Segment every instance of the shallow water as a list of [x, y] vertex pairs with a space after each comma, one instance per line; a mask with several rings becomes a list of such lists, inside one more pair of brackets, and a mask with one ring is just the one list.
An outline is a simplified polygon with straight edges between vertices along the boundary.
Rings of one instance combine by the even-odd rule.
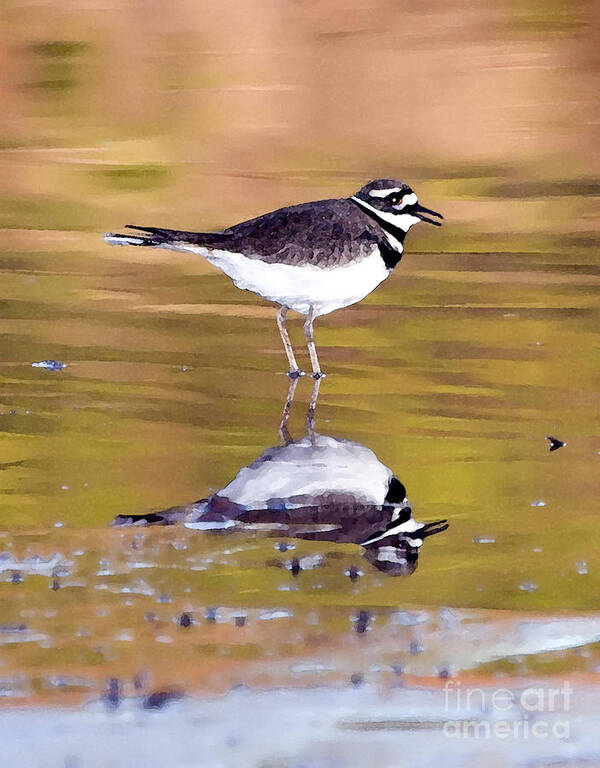
[[[599, 754], [592, 713], [596, 705], [595, 689], [573, 688], [573, 705], [568, 728], [560, 712], [546, 711], [544, 720], [523, 721], [518, 704], [498, 716], [479, 699], [452, 709], [454, 731], [446, 728], [449, 713], [442, 690], [414, 690], [397, 687], [380, 696], [370, 685], [338, 689], [322, 687], [260, 691], [236, 690], [219, 699], [199, 702], [192, 700], [174, 702], [159, 712], [144, 709], [140, 699], [132, 699], [115, 712], [96, 702], [76, 711], [54, 712], [51, 720], [45, 712], [24, 710], [2, 713], [3, 754], [8, 761], [23, 763], [23, 743], [29, 741], [34, 730], [40, 750], [25, 757], [30, 768], [70, 765], [102, 768], [107, 764], [142, 764], [159, 768], [164, 765], [191, 765], [210, 768], [216, 765], [291, 766], [309, 765], [315, 768], [376, 763], [385, 766], [405, 765], [401, 756], [410, 754], [410, 764], [420, 768], [442, 764], [457, 768], [467, 765], [596, 765]], [[496, 729], [504, 734], [504, 738], [488, 738]], [[514, 752], [514, 733], [518, 733], [519, 753]], [[489, 699], [494, 691], [478, 689]], [[98, 749], [85, 749], [89, 743], [101, 745]], [[274, 733], [285, 733], [285, 738], [274, 738]]]
[[[12, 114], [2, 139], [2, 332], [0, 581], [2, 684], [8, 698], [57, 703], [95, 696], [112, 676], [143, 687], [173, 683], [191, 690], [223, 690], [238, 683], [274, 685], [290, 680], [303, 662], [301, 680], [335, 682], [367, 673], [365, 644], [388, 675], [398, 665], [425, 679], [445, 670], [507, 671], [518, 675], [598, 670], [594, 613], [600, 609], [598, 379], [599, 268], [592, 206], [598, 189], [592, 157], [593, 93], [589, 71], [590, 15], [582, 4], [556, 14], [502, 7], [468, 11], [458, 2], [408, 14], [325, 3], [272, 9], [247, 3], [225, 28], [220, 10], [173, 12], [168, 23], [108, 8], [13, 8], [12, 80], [4, 89]], [[353, 193], [364, 181], [380, 175], [406, 177], [427, 204], [447, 216], [443, 230], [410, 232], [403, 260], [390, 279], [360, 304], [316, 321], [316, 337], [324, 370], [315, 423], [317, 433], [363, 444], [402, 481], [418, 521], [449, 520], [448, 530], [423, 542], [413, 575], [394, 578], [373, 567], [358, 544], [292, 539], [276, 531], [109, 528], [114, 516], [149, 513], [210, 496], [280, 440], [278, 430], [288, 385], [273, 309], [191, 255], [106, 246], [99, 236], [128, 222], [202, 229], [226, 225], [288, 203]], [[478, 642], [491, 649], [505, 630], [503, 608], [515, 623], [534, 614], [550, 622], [565, 610], [590, 619], [578, 650], [516, 642], [500, 653], [448, 652], [438, 631], [439, 610], [473, 611], [493, 629]], [[300, 380], [288, 427], [294, 439], [303, 438], [311, 382]], [[393, 617], [424, 609], [426, 637]], [[31, 366], [46, 359], [67, 363], [61, 371]], [[292, 337], [300, 352], [301, 324], [290, 321]], [[550, 454], [547, 435], [568, 443]], [[236, 38], [238, 27], [247, 30], [242, 48]]]

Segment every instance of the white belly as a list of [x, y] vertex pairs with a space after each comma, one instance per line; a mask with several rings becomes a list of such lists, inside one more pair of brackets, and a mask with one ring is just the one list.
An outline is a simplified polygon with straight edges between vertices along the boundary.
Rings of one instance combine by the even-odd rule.
[[351, 441], [315, 434], [313, 442], [308, 436], [288, 445], [269, 449], [251, 465], [241, 469], [233, 480], [216, 494], [248, 509], [289, 508], [305, 506], [325, 494], [343, 494], [352, 496], [361, 503], [379, 505], [384, 503], [392, 473], [377, 457], [372, 450], [363, 445]]
[[368, 256], [357, 263], [326, 269], [310, 265], [300, 266], [268, 263], [246, 257], [241, 254], [190, 246], [178, 246], [177, 249], [194, 252], [203, 256], [229, 276], [238, 288], [251, 291], [269, 300], [285, 306], [298, 313], [307, 314], [312, 305], [316, 317], [360, 301], [377, 287], [389, 274], [377, 247]]

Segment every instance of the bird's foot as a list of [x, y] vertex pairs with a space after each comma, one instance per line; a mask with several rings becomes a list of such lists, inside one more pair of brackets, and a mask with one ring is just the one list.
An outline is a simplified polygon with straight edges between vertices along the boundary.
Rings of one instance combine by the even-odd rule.
[[319, 380], [326, 377], [327, 373], [326, 375], [324, 372], [319, 371], [312, 373], [312, 378], [315, 380]]
[[297, 379], [305, 375], [305, 374], [306, 373], [299, 369], [295, 369], [297, 370], [291, 370], [286, 374], [291, 380]]

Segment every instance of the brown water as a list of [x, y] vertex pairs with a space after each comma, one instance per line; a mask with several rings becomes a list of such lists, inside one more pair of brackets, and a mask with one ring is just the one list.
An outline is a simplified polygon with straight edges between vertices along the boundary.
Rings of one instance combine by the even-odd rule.
[[[289, 680], [299, 659], [333, 659], [333, 670], [309, 673], [335, 682], [366, 671], [361, 656], [368, 640], [377, 660], [427, 679], [443, 668], [537, 672], [596, 672], [599, 653], [590, 629], [587, 647], [513, 659], [519, 649], [481, 656], [446, 650], [434, 619], [443, 608], [487, 622], [583, 613], [600, 610], [598, 376], [597, 170], [591, 9], [585, 3], [430, 3], [409, 8], [381, 3], [180, 4], [146, 3], [113, 8], [94, 2], [79, 6], [62, 3], [7, 8], [10, 42], [2, 87], [6, 121], [0, 139], [2, 314], [0, 631], [0, 674], [6, 694], [57, 703], [98, 694], [110, 677], [180, 685], [187, 690], [223, 690], [236, 683], [275, 684]], [[449, 519], [449, 530], [424, 542], [414, 574], [392, 578], [372, 567], [356, 544], [308, 541], [252, 531], [212, 534], [180, 528], [110, 529], [112, 517], [160, 510], [210, 495], [279, 441], [278, 428], [288, 384], [273, 309], [198, 259], [169, 252], [105, 246], [100, 235], [130, 222], [200, 230], [224, 226], [286, 204], [354, 193], [366, 180], [383, 175], [407, 179], [425, 204], [445, 213], [445, 228], [409, 233], [405, 258], [389, 280], [360, 304], [317, 321], [315, 332], [326, 377], [321, 387], [315, 429], [365, 445], [401, 479], [419, 521]], [[397, 614], [407, 610], [426, 610], [430, 655], [419, 656], [421, 638]], [[293, 437], [302, 438], [310, 382], [301, 380], [289, 425]], [[30, 366], [48, 358], [69, 364], [58, 372]], [[567, 446], [550, 454], [547, 435], [566, 441]], [[184, 611], [194, 620], [188, 629], [176, 623]], [[301, 329], [292, 322], [292, 337], [300, 349]]]

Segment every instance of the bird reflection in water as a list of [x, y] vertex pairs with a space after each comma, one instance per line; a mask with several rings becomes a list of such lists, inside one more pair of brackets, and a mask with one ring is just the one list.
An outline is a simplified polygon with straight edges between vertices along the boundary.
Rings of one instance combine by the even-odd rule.
[[209, 531], [264, 530], [291, 537], [317, 541], [355, 543], [363, 547], [365, 558], [378, 569], [391, 575], [410, 575], [415, 571], [420, 550], [426, 538], [448, 528], [446, 519], [424, 524], [414, 520], [404, 485], [377, 457], [372, 450], [359, 443], [316, 433], [314, 428], [315, 414], [321, 379], [315, 379], [306, 415], [306, 436], [294, 441], [287, 427], [299, 379], [291, 379], [279, 429], [282, 444], [268, 449], [250, 465], [243, 467], [229, 484], [209, 497], [193, 503], [143, 515], [118, 515], [112, 525], [170, 525], [179, 523], [193, 529]]

